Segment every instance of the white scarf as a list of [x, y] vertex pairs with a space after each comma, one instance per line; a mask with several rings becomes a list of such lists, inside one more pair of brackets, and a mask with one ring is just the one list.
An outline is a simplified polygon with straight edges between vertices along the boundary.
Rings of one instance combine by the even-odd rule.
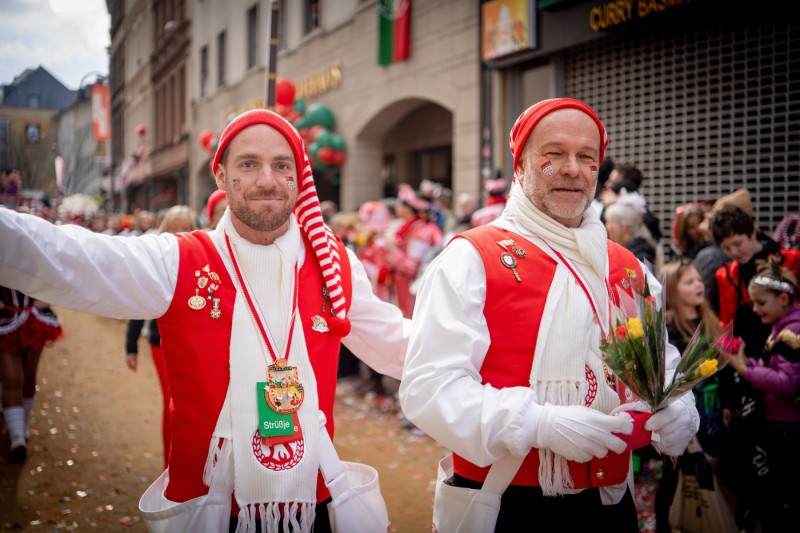
[[[230, 261], [221, 231], [222, 248], [217, 244], [237, 289], [230, 348], [230, 385], [212, 437], [203, 480], [209, 486], [218, 475], [229, 481], [232, 475], [236, 502], [239, 506], [237, 533], [256, 532], [256, 519], [261, 518], [262, 531], [277, 532], [281, 521], [281, 505], [285, 506], [283, 514], [283, 532], [311, 531], [315, 516], [317, 474], [319, 469], [318, 395], [314, 373], [309, 360], [301, 320], [296, 319], [288, 363], [298, 368], [299, 378], [304, 387], [305, 399], [297, 414], [303, 434], [301, 459], [286, 470], [269, 469], [259, 461], [265, 456], [289, 456], [287, 446], [292, 446], [296, 458], [300, 456], [297, 443], [266, 448], [256, 436], [258, 429], [258, 413], [256, 399], [256, 382], [265, 382], [267, 367], [273, 361], [257, 328]], [[245, 284], [249, 285], [255, 306], [261, 311], [262, 320], [272, 336], [275, 351], [283, 357], [288, 336], [295, 264], [302, 246], [299, 227], [292, 215], [289, 231], [269, 246], [256, 245], [241, 238], [226, 214], [219, 224], [228, 235]]]
[[[546, 301], [536, 345], [530, 379], [530, 383], [540, 404], [550, 403], [557, 405], [584, 405], [589, 389], [594, 387], [587, 380], [586, 366], [592, 371], [596, 380], [596, 396], [590, 407], [607, 413], [620, 404], [614, 391], [606, 385], [600, 349], [601, 333], [587, 296], [568, 269], [550, 249], [555, 249], [576, 268], [595, 299], [598, 312], [605, 328], [608, 323], [608, 296], [604, 281], [608, 276], [608, 254], [606, 230], [595, 213], [590, 209], [586, 211], [579, 227], [569, 228], [557, 222], [536, 208], [525, 195], [521, 186], [514, 184], [503, 217], [525, 230], [545, 253], [557, 260], [558, 265]], [[566, 458], [544, 449], [539, 449], [539, 482], [545, 495], [575, 493]]]

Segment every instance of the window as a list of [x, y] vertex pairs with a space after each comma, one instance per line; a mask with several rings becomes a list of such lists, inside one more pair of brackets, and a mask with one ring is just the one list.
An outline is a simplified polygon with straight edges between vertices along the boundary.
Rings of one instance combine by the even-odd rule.
[[41, 125], [37, 123], [27, 123], [25, 126], [25, 135], [26, 143], [31, 144], [38, 144], [41, 139]]
[[258, 36], [258, 6], [254, 5], [247, 13], [247, 68], [249, 69], [255, 67], [257, 63], [258, 53], [258, 45], [259, 41]]
[[5, 145], [10, 144], [11, 139], [10, 132], [10, 120], [0, 120], [0, 145]]
[[200, 51], [200, 96], [207, 96], [209, 93], [209, 65], [208, 46], [203, 46]]
[[218, 73], [218, 86], [221, 87], [225, 85], [225, 70], [226, 62], [225, 58], [226, 54], [226, 31], [221, 31], [217, 37], [218, 59], [218, 63], [217, 67]]
[[305, 33], [309, 33], [319, 28], [320, 27], [319, 6], [319, 0], [306, 0], [305, 8]]

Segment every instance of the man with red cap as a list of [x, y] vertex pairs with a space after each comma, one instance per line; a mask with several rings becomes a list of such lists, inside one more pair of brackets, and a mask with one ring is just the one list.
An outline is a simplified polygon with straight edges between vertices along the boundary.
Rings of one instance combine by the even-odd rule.
[[209, 195], [206, 207], [206, 215], [207, 221], [205, 229], [210, 230], [215, 229], [225, 212], [227, 207], [227, 203], [226, 192], [221, 189], [217, 189]]
[[[470, 514], [462, 509], [454, 513], [458, 490], [481, 488], [491, 465], [499, 463], [490, 483], [503, 494], [499, 513], [484, 530], [510, 531], [528, 522], [529, 528], [545, 531], [639, 531], [633, 495], [630, 450], [650, 443], [652, 431], [654, 445], [666, 455], [680, 455], [698, 428], [699, 419], [690, 392], [651, 417], [642, 429], [628, 412], [634, 398], [603, 366], [600, 346], [609, 329], [611, 306], [618, 302], [618, 291], [642, 288], [644, 266], [625, 249], [608, 241], [604, 227], [590, 206], [607, 142], [604, 125], [587, 105], [575, 99], [561, 98], [542, 101], [523, 112], [509, 135], [515, 174], [507, 205], [498, 220], [457, 235], [430, 266], [418, 292], [409, 349], [399, 393], [405, 416], [454, 453], [442, 461], [434, 506], [434, 527], [443, 533]], [[674, 369], [680, 356], [673, 346], [668, 347], [668, 368]], [[650, 289], [657, 299], [662, 287], [649, 275]], [[505, 475], [509, 483], [494, 483]]]
[[331, 531], [325, 503], [329, 493], [319, 474], [322, 421], [333, 436], [333, 409], [339, 349], [342, 342], [376, 371], [398, 378], [402, 369], [410, 326], [397, 308], [374, 297], [364, 268], [323, 223], [313, 178], [300, 135], [284, 118], [267, 110], [251, 110], [232, 120], [222, 134], [212, 165], [218, 187], [226, 192], [228, 208], [215, 230], [145, 236], [135, 239], [110, 238], [73, 226], [54, 226], [35, 217], [0, 210], [0, 285], [13, 287], [57, 305], [116, 318], [157, 318], [168, 369], [173, 432], [168, 468], [140, 501], [148, 527], [155, 531], [174, 531], [180, 519], [190, 523], [180, 531], [247, 531]]

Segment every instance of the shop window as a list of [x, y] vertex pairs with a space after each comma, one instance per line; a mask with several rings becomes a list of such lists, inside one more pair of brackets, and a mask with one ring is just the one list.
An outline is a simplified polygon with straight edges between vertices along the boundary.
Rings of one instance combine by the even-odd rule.
[[305, 5], [305, 34], [309, 33], [319, 28], [320, 26], [320, 12], [319, 14], [320, 4], [319, 0], [306, 0]]

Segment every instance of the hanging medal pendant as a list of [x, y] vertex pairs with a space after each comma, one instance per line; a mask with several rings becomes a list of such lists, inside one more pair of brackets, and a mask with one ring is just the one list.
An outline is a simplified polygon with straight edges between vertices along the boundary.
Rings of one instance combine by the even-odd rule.
[[269, 366], [267, 374], [267, 386], [265, 390], [265, 398], [270, 408], [279, 413], [291, 413], [296, 411], [300, 406], [304, 399], [304, 390], [302, 385], [299, 380], [297, 367], [288, 366], [286, 359], [279, 359], [274, 364]]
[[500, 257], [501, 261], [503, 265], [511, 270], [517, 282], [521, 282], [522, 281], [520, 276], [516, 270], [516, 267], [518, 263], [516, 258], [512, 254], [507, 252], [503, 252]]
[[199, 289], [196, 289], [195, 295], [189, 298], [188, 303], [189, 307], [195, 310], [200, 310], [204, 308], [206, 304], [206, 299], [199, 295]]
[[221, 311], [219, 307], [220, 303], [220, 299], [218, 298], [213, 298], [213, 306], [210, 312], [210, 315], [212, 319], [219, 319], [221, 316]]

